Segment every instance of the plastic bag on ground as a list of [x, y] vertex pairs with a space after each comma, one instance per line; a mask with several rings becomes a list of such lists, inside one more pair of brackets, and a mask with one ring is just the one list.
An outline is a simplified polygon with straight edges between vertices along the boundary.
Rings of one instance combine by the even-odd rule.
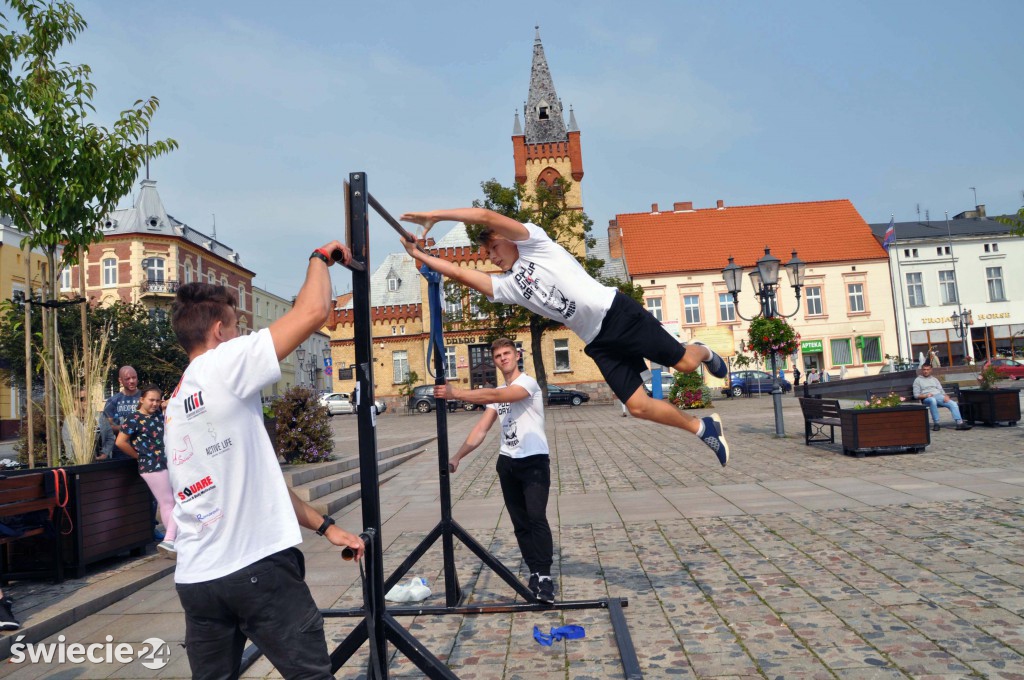
[[388, 601], [404, 603], [411, 602], [419, 602], [425, 600], [431, 595], [431, 591], [427, 584], [427, 580], [419, 577], [411, 577], [408, 582], [399, 583], [386, 593], [385, 597]]

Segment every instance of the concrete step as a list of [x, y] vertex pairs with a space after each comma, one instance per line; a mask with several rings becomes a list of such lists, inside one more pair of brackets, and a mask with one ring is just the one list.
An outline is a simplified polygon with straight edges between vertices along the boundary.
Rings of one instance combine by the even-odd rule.
[[[319, 498], [309, 503], [318, 513], [323, 514], [332, 515], [361, 498], [361, 484], [357, 483], [330, 494]], [[382, 486], [398, 474], [397, 472], [392, 474], [380, 476], [378, 486]]]
[[[304, 501], [310, 502], [338, 491], [359, 482], [360, 472], [358, 465], [358, 458], [354, 458], [352, 466], [344, 466], [341, 472], [327, 477], [321, 477], [305, 484], [291, 487], [295, 494]], [[378, 462], [378, 473], [386, 471], [422, 453], [425, 449], [420, 448], [409, 452], [391, 456]]]
[[[357, 451], [336, 460], [324, 463], [282, 466], [282, 471], [288, 486], [293, 488], [305, 485], [318, 479], [334, 476], [352, 469], [358, 469], [359, 464]], [[378, 460], [382, 461], [394, 456], [418, 449], [435, 440], [437, 436], [432, 436], [384, 449], [378, 449]]]

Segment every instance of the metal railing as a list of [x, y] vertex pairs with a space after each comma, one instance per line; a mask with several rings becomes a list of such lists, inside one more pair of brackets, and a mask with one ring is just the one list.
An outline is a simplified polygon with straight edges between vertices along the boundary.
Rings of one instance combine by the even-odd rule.
[[176, 294], [179, 286], [179, 282], [166, 280], [153, 280], [149, 279], [143, 281], [140, 287], [142, 293]]

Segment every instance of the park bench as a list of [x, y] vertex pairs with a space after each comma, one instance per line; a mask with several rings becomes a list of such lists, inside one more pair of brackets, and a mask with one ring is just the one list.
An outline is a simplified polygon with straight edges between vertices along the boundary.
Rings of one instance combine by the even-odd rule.
[[51, 556], [47, 564], [52, 566], [54, 583], [64, 581], [59, 532], [53, 522], [54, 513], [58, 503], [55, 493], [45, 473], [33, 473], [23, 475], [0, 478], [0, 521], [6, 530], [0, 536], [0, 585], [7, 585], [8, 579], [36, 576], [41, 572], [28, 572], [8, 573], [6, 569], [9, 562], [10, 545], [25, 538], [44, 535], [51, 546]]
[[[868, 390], [866, 397], [869, 401], [873, 396], [884, 397], [891, 393], [904, 398], [908, 403], [919, 404], [923, 404], [923, 401], [916, 399], [913, 395], [913, 383], [894, 386], [884, 391], [878, 391]], [[971, 412], [971, 405], [963, 403], [959, 385], [952, 383], [945, 383], [942, 385], [945, 394], [958, 403], [962, 418], [966, 420], [970, 420]]]
[[[835, 443], [835, 428], [841, 425], [839, 400], [833, 399], [826, 399], [810, 397], [800, 397], [799, 400], [805, 424], [805, 446], [814, 443]], [[824, 434], [824, 427], [830, 427], [830, 435]]]

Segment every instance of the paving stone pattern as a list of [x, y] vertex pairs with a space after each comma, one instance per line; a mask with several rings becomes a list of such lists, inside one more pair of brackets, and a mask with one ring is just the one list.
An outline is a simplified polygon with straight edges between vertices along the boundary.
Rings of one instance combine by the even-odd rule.
[[[798, 405], [786, 399], [787, 439], [775, 439], [770, 399], [716, 401], [732, 448], [731, 464], [725, 470], [695, 437], [620, 415], [612, 405], [548, 410], [554, 492], [548, 507], [556, 545], [555, 575], [560, 599], [628, 597], [626, 614], [645, 678], [1024, 678], [1024, 428], [942, 429], [924, 454], [843, 457], [838, 446], [805, 446]], [[401, 619], [420, 641], [463, 678], [597, 679], [622, 677], [614, 636], [606, 611], [575, 611]], [[12, 677], [189, 677], [188, 666], [180, 647], [183, 623], [170, 576], [64, 630], [67, 641], [140, 640], [152, 634], [174, 643], [170, 665], [149, 673], [136, 662], [118, 667], [1, 667], [0, 674]], [[493, 433], [452, 479], [455, 518], [510, 568], [523, 570], [494, 472], [497, 434]], [[407, 556], [438, 519], [436, 457], [428, 453], [401, 466], [399, 475], [381, 488], [386, 574]], [[357, 574], [318, 538], [306, 531], [307, 579], [320, 606], [355, 607], [361, 593]], [[468, 603], [509, 601], [508, 588], [461, 545], [455, 555]], [[384, 415], [378, 426], [389, 440], [432, 430], [434, 416]], [[584, 625], [588, 637], [543, 647], [532, 639], [532, 629], [566, 624]], [[435, 545], [411, 572], [429, 579], [435, 592], [429, 603], [443, 602], [442, 558]], [[470, 412], [450, 415], [451, 449], [455, 450], [478, 417]], [[355, 419], [335, 418], [336, 441], [342, 450], [355, 446]], [[338, 644], [354, 625], [353, 619], [329, 619], [325, 625], [330, 648]], [[397, 653], [391, 658], [391, 678], [420, 678], [423, 674]], [[358, 503], [338, 513], [339, 524], [352, 531], [360, 528]], [[365, 678], [365, 649], [336, 677]], [[260, 659], [245, 677], [278, 677], [267, 659]]]

